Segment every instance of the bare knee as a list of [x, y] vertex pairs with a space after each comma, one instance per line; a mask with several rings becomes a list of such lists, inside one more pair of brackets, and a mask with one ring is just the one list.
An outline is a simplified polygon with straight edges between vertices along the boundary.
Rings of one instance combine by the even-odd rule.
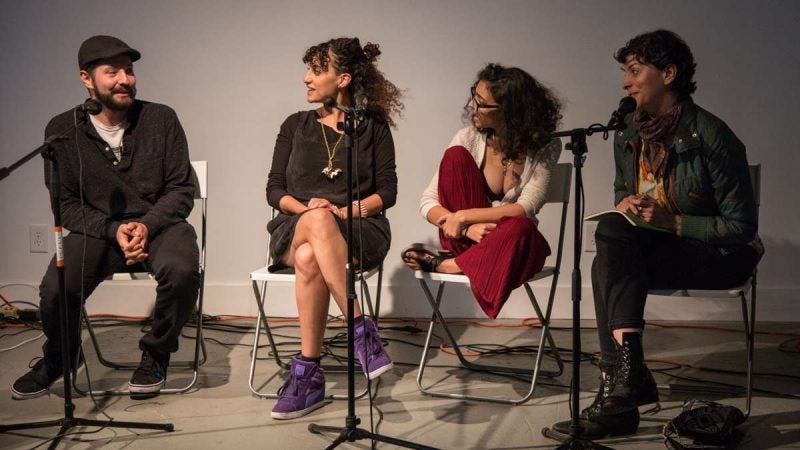
[[296, 249], [294, 256], [294, 264], [296, 276], [308, 279], [313, 278], [319, 275], [320, 271], [313, 248], [308, 244], [303, 244]]
[[334, 234], [340, 234], [338, 225], [334, 216], [328, 209], [322, 208], [315, 208], [304, 213], [299, 220], [298, 227], [301, 226], [309, 232], [307, 237], [310, 239], [317, 238], [327, 238]]

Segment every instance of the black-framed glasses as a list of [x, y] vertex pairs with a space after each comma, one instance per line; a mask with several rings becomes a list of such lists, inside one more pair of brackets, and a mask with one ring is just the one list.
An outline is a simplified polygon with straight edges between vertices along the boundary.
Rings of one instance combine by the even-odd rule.
[[470, 91], [472, 100], [477, 108], [490, 109], [495, 109], [500, 108], [500, 105], [482, 103], [479, 99], [477, 95], [476, 88], [475, 86], [471, 86]]

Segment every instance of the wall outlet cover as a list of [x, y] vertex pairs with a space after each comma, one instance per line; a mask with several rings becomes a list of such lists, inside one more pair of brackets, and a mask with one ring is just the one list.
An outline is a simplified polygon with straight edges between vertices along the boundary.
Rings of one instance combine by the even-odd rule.
[[595, 237], [595, 233], [597, 226], [597, 221], [585, 221], [583, 227], [584, 225], [583, 242], [583, 252], [596, 252]]
[[33, 225], [29, 225], [29, 248], [31, 253], [49, 253], [49, 235], [50, 227], [47, 225]]

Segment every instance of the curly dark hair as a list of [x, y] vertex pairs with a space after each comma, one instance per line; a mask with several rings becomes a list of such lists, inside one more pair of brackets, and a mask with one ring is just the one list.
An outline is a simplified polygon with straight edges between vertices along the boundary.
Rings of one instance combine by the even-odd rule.
[[661, 29], [640, 34], [631, 39], [621, 48], [616, 51], [614, 57], [617, 62], [623, 65], [632, 54], [638, 62], [651, 65], [662, 71], [669, 65], [675, 65], [677, 72], [676, 77], [670, 88], [676, 95], [679, 101], [689, 98], [696, 90], [696, 84], [693, 80], [696, 67], [692, 52], [684, 40], [677, 34], [668, 30]]
[[359, 92], [368, 98], [367, 110], [374, 113], [392, 127], [396, 126], [393, 116], [401, 116], [404, 106], [401, 100], [402, 91], [386, 78], [382, 72], [377, 69], [375, 63], [381, 52], [378, 44], [368, 43], [362, 47], [358, 38], [351, 38], [344, 37], [333, 39], [310, 47], [302, 58], [303, 62], [323, 71], [328, 71], [328, 65], [332, 64], [337, 74], [348, 73], [353, 77], [347, 89], [352, 99]]
[[[498, 136], [506, 159], [517, 162], [521, 160], [532, 150], [533, 156], [551, 140], [545, 135], [555, 131], [562, 117], [560, 113], [561, 103], [552, 92], [524, 70], [514, 67], [506, 67], [492, 62], [479, 71], [475, 85], [481, 80], [487, 83], [494, 99], [500, 107], [498, 111], [502, 113], [505, 126], [504, 136]], [[494, 130], [485, 130], [490, 136], [494, 135]]]

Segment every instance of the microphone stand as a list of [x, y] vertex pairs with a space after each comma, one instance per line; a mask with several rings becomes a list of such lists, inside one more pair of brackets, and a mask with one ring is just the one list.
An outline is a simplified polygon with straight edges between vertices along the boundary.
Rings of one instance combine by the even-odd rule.
[[54, 142], [65, 139], [68, 134], [74, 130], [73, 125], [59, 135], [48, 137], [42, 145], [9, 167], [0, 169], [0, 180], [4, 179], [11, 173], [38, 154], [42, 155], [50, 164], [51, 205], [54, 219], [54, 227], [56, 243], [56, 266], [58, 281], [59, 303], [59, 319], [62, 325], [60, 330], [63, 378], [64, 400], [64, 418], [45, 421], [4, 425], [0, 425], [0, 433], [18, 430], [60, 426], [59, 432], [52, 440], [49, 449], [54, 449], [71, 428], [91, 426], [97, 426], [103, 428], [126, 428], [149, 429], [168, 431], [174, 431], [174, 426], [171, 422], [164, 424], [78, 418], [73, 415], [75, 407], [72, 401], [72, 383], [71, 378], [73, 373], [69, 339], [70, 334], [66, 310], [65, 269], [62, 239], [61, 206], [61, 193], [58, 163], [53, 146]]
[[619, 120], [613, 121], [607, 126], [596, 124], [591, 125], [587, 128], [581, 128], [548, 134], [552, 138], [570, 137], [570, 142], [566, 144], [565, 148], [572, 151], [575, 174], [574, 229], [573, 269], [572, 278], [572, 312], [573, 320], [572, 324], [573, 350], [572, 379], [570, 387], [570, 404], [571, 420], [557, 423], [552, 428], [568, 429], [570, 433], [566, 435], [546, 427], [542, 429], [542, 433], [545, 437], [562, 442], [556, 449], [560, 450], [573, 449], [588, 449], [611, 450], [611, 448], [594, 442], [588, 437], [591, 424], [588, 420], [579, 418], [580, 371], [581, 346], [580, 325], [581, 273], [580, 265], [582, 246], [583, 194], [582, 167], [588, 151], [586, 141], [586, 137], [598, 132], [603, 132], [606, 139], [608, 132], [623, 129], [625, 125]]
[[[319, 434], [325, 432], [339, 432], [338, 437], [325, 450], [334, 449], [346, 441], [352, 442], [365, 439], [383, 442], [406, 448], [425, 450], [436, 450], [435, 448], [374, 433], [357, 427], [362, 421], [356, 416], [355, 407], [355, 365], [354, 342], [354, 308], [356, 296], [355, 289], [355, 278], [353, 250], [353, 219], [352, 208], [348, 208], [346, 233], [347, 237], [346, 289], [347, 297], [347, 335], [348, 411], [345, 421], [345, 427], [325, 426], [313, 423], [309, 424], [308, 429], [310, 433]], [[346, 179], [348, 200], [353, 201], [353, 137], [355, 133], [357, 124], [363, 120], [363, 112], [358, 110], [327, 101], [325, 105], [334, 107], [345, 113], [343, 130], [345, 134], [344, 145], [346, 150], [347, 168]]]

